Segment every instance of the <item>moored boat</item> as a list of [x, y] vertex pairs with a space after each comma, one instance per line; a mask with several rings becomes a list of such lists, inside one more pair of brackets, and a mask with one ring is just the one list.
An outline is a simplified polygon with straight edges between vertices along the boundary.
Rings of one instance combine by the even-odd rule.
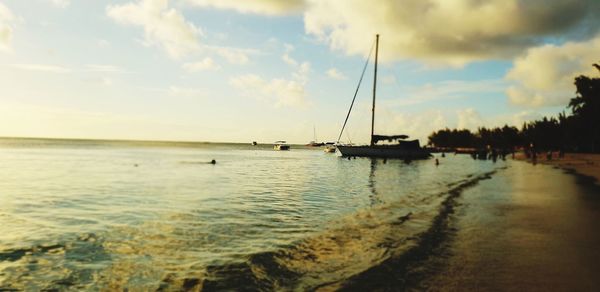
[[[351, 157], [370, 157], [393, 158], [397, 158], [413, 160], [418, 159], [426, 159], [431, 157], [429, 151], [421, 147], [418, 140], [404, 140], [410, 137], [406, 135], [395, 135], [387, 136], [374, 134], [375, 109], [377, 74], [378, 48], [379, 46], [379, 35], [376, 34], [373, 90], [372, 113], [371, 136], [371, 140], [369, 145], [358, 146], [342, 145], [337, 145], [337, 149], [342, 156]], [[357, 89], [339, 137], [341, 137], [356, 97]], [[392, 144], [376, 145], [378, 142], [387, 140], [391, 142], [396, 140], [397, 144]], [[366, 68], [366, 63], [362, 74]]]
[[337, 149], [337, 146], [332, 142], [323, 143], [325, 144], [324, 152], [327, 153], [335, 153]]
[[286, 141], [276, 141], [274, 144], [274, 150], [282, 151], [291, 149], [290, 148], [290, 145], [286, 144]]

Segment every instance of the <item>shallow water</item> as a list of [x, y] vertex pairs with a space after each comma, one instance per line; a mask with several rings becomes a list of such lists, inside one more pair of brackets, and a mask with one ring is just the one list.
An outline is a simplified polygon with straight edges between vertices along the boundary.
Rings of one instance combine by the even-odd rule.
[[[396, 160], [344, 159], [313, 149], [293, 146], [291, 151], [273, 151], [270, 147], [229, 144], [119, 142], [115, 141], [0, 139], [0, 289], [108, 289], [133, 288], [141, 290], [168, 289], [249, 290], [348, 288], [377, 279], [391, 261], [397, 269], [399, 260], [408, 263], [428, 252], [427, 246], [446, 239], [438, 236], [462, 191], [502, 171], [510, 162], [475, 161], [466, 156], [447, 156], [437, 168], [431, 160], [408, 163]], [[216, 166], [206, 162], [216, 159]]]

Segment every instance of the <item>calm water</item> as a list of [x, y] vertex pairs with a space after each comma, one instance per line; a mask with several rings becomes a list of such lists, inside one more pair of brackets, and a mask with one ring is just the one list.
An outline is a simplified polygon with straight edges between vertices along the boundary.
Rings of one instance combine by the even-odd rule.
[[[390, 259], [416, 252], [442, 224], [460, 192], [506, 167], [507, 162], [476, 162], [465, 156], [447, 157], [438, 168], [432, 160], [408, 163], [396, 160], [344, 159], [313, 149], [298, 147], [286, 152], [273, 151], [270, 147], [228, 144], [156, 143], [48, 140], [0, 139], [0, 289], [91, 289], [134, 288], [138, 290], [220, 289], [249, 290], [339, 288], [370, 275], [363, 273]], [[217, 165], [205, 163], [216, 159]]]

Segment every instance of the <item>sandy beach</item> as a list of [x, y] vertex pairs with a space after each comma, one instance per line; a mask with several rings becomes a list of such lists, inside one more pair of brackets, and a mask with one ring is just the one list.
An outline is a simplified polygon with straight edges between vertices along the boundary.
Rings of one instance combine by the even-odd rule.
[[[506, 170], [493, 176], [491, 180], [481, 182], [479, 187], [466, 190], [461, 197], [456, 211], [449, 223], [451, 228], [449, 245], [441, 245], [428, 266], [434, 275], [417, 286], [418, 290], [453, 291], [598, 291], [600, 287], [600, 250], [600, 237], [597, 232], [600, 219], [600, 188], [587, 177], [565, 173], [561, 169], [513, 161]], [[564, 160], [553, 163], [557, 166], [572, 169], [585, 175], [598, 174], [598, 166], [591, 167], [586, 162], [599, 156], [568, 155]]]
[[[561, 158], [558, 157], [558, 152], [553, 152], [551, 160], [548, 160], [546, 154], [542, 154], [538, 155], [537, 163], [545, 164], [568, 170], [587, 177], [594, 178], [596, 183], [600, 183], [600, 154], [567, 153]], [[525, 160], [525, 156], [521, 153], [516, 156], [516, 159]]]

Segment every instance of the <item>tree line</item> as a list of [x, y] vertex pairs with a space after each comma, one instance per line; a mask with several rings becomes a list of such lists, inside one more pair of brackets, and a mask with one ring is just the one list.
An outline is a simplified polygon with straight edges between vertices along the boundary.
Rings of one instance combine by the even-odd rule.
[[[492, 128], [481, 127], [475, 132], [465, 129], [442, 129], [434, 132], [428, 137], [429, 145], [446, 148], [481, 148], [490, 147], [502, 149], [510, 149], [533, 146], [538, 150], [560, 150], [572, 152], [600, 152], [600, 78], [593, 78], [581, 75], [575, 78], [576, 96], [572, 98], [566, 108], [570, 113], [561, 112], [557, 117], [545, 117], [541, 119], [524, 123], [521, 129], [508, 125]], [[600, 71], [600, 65], [594, 64], [592, 65]]]

